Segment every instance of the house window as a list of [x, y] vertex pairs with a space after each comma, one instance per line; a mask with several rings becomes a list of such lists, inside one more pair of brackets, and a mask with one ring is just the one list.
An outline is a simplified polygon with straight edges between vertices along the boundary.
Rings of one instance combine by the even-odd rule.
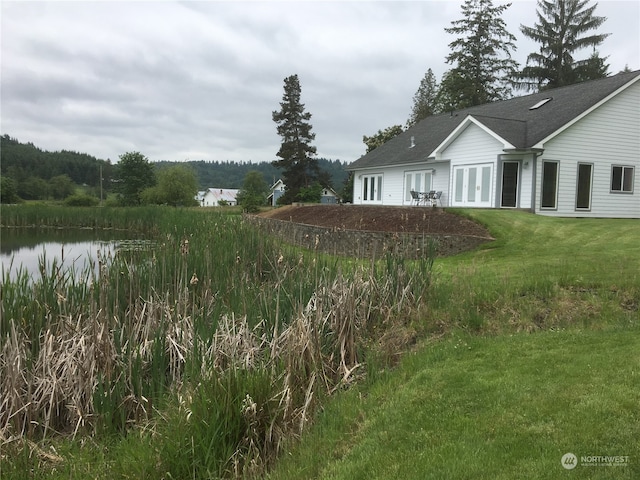
[[581, 210], [590, 210], [592, 179], [593, 164], [578, 163], [576, 199], [576, 209]]
[[558, 162], [552, 161], [544, 161], [542, 168], [542, 189], [541, 208], [548, 209], [556, 209], [557, 207], [558, 173]]
[[633, 187], [634, 167], [630, 166], [626, 166], [612, 165], [611, 182], [611, 192], [622, 193], [633, 193]]

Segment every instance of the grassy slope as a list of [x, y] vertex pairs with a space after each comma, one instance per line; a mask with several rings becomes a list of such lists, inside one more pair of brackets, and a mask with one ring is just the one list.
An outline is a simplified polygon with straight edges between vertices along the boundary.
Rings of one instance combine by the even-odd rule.
[[[425, 343], [392, 373], [385, 373], [331, 403], [310, 432], [279, 464], [271, 478], [416, 478], [562, 478], [571, 474], [576, 478], [640, 478], [640, 324], [637, 311], [640, 300], [640, 222], [632, 220], [551, 219], [517, 212], [491, 211], [462, 212], [488, 225], [498, 241], [478, 251], [439, 262], [431, 308], [425, 315], [424, 323], [439, 323], [443, 339]], [[567, 452], [583, 455], [629, 455], [628, 467], [578, 467], [570, 472], [563, 469], [559, 459]]]

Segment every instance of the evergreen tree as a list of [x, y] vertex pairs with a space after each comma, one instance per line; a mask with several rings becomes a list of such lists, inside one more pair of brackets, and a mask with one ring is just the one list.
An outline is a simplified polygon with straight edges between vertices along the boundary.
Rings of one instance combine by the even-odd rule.
[[444, 72], [436, 97], [436, 107], [439, 113], [450, 112], [457, 109], [462, 108], [467, 105], [465, 99], [469, 96], [467, 80], [461, 75], [459, 69], [453, 69]]
[[[607, 76], [608, 67], [595, 51], [596, 47], [600, 45], [609, 34], [586, 34], [601, 26], [607, 18], [593, 15], [598, 3], [588, 7], [589, 0], [538, 0], [537, 23], [532, 27], [521, 25], [521, 30], [524, 35], [540, 44], [540, 50], [528, 55], [527, 64], [518, 76], [522, 87], [540, 90], [568, 85], [582, 81]], [[573, 57], [580, 49], [594, 47], [594, 53], [589, 59], [577, 60]]]
[[494, 7], [492, 0], [465, 0], [462, 9], [463, 18], [452, 22], [452, 27], [445, 28], [446, 32], [459, 37], [448, 45], [452, 51], [446, 58], [446, 62], [453, 65], [450, 78], [456, 79], [453, 85], [443, 81], [440, 90], [455, 88], [455, 91], [444, 92], [443, 95], [450, 98], [460, 97], [459, 102], [452, 106], [457, 109], [509, 98], [511, 94], [511, 82], [518, 69], [518, 63], [511, 58], [511, 51], [516, 49], [514, 42], [516, 38], [507, 31], [505, 22], [501, 18], [502, 14], [511, 4]]
[[308, 187], [316, 181], [318, 174], [318, 164], [315, 158], [316, 148], [310, 144], [315, 138], [315, 134], [311, 132], [312, 127], [309, 121], [312, 115], [304, 110], [304, 104], [300, 103], [301, 95], [301, 88], [297, 74], [284, 79], [284, 93], [280, 111], [274, 111], [272, 115], [273, 120], [277, 125], [277, 132], [282, 138], [281, 146], [277, 154], [280, 159], [272, 162], [275, 167], [283, 169], [283, 181], [286, 186], [286, 192], [280, 200], [284, 203], [291, 203], [296, 200], [302, 187]]
[[411, 113], [407, 123], [407, 127], [411, 127], [423, 119], [436, 113], [438, 113], [436, 101], [438, 88], [436, 78], [431, 69], [428, 69], [423, 79], [421, 80], [419, 88], [413, 98], [413, 105]]

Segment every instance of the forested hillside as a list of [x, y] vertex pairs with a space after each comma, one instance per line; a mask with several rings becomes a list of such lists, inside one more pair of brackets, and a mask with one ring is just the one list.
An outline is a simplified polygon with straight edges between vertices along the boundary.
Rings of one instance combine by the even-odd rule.
[[[215, 187], [226, 188], [241, 188], [246, 174], [250, 171], [257, 171], [263, 174], [266, 184], [271, 185], [281, 177], [281, 171], [269, 162], [233, 162], [207, 161], [201, 160], [197, 161], [180, 162], [192, 167], [196, 173], [201, 188]], [[342, 161], [319, 158], [318, 163], [321, 172], [325, 172], [330, 185], [337, 191], [341, 191], [348, 175], [345, 169], [347, 163]], [[173, 165], [178, 162], [154, 162], [160, 168]]]
[[[80, 188], [89, 195], [106, 198], [107, 194], [112, 191], [112, 180], [115, 176], [117, 165], [109, 160], [102, 160], [88, 154], [67, 150], [52, 152], [43, 150], [31, 143], [24, 143], [6, 134], [0, 137], [0, 171], [3, 181], [3, 190], [12, 189], [19, 198], [31, 200], [64, 199]], [[271, 185], [281, 177], [281, 172], [270, 163], [203, 161], [178, 162], [162, 161], [153, 163], [158, 170], [179, 164], [189, 165], [195, 172], [200, 190], [211, 187], [222, 188], [241, 188], [247, 172], [254, 170], [263, 174], [266, 184]], [[348, 175], [345, 162], [320, 158], [318, 162], [322, 176], [336, 191], [341, 192]]]

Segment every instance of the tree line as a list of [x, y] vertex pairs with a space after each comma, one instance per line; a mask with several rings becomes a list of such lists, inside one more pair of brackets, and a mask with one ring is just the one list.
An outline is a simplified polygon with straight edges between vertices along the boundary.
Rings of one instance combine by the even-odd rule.
[[[257, 172], [267, 187], [281, 177], [282, 171], [268, 162], [197, 161], [179, 162], [164, 161], [152, 162], [140, 152], [129, 152], [123, 155], [129, 161], [132, 157], [146, 166], [139, 167], [148, 181], [140, 180], [140, 191], [155, 186], [155, 190], [148, 190], [143, 197], [133, 197], [130, 190], [125, 192], [126, 178], [133, 174], [132, 181], [136, 182], [136, 170], [122, 172], [122, 155], [120, 162], [113, 163], [109, 160], [101, 160], [89, 154], [66, 150], [52, 152], [43, 150], [31, 143], [23, 143], [7, 134], [0, 136], [0, 178], [2, 182], [0, 193], [2, 203], [14, 203], [24, 200], [63, 200], [71, 198], [68, 203], [97, 204], [102, 200], [114, 204], [160, 203], [181, 204], [190, 203], [175, 191], [165, 196], [159, 192], [163, 190], [170, 192], [175, 184], [192, 184], [185, 179], [191, 174], [195, 178], [193, 197], [199, 191], [211, 187], [241, 189], [249, 172]], [[327, 185], [340, 191], [347, 179], [346, 162], [321, 158], [318, 165], [328, 176]], [[188, 174], [180, 167], [186, 167]], [[166, 181], [172, 177], [175, 182]]]
[[[362, 137], [368, 152], [429, 116], [511, 98], [517, 91], [536, 92], [609, 76], [609, 66], [597, 49], [610, 34], [595, 31], [606, 22], [606, 18], [595, 14], [597, 4], [586, 0], [538, 0], [534, 25], [520, 25], [520, 32], [539, 45], [538, 50], [528, 54], [526, 64], [522, 67], [511, 57], [516, 48], [516, 37], [507, 28], [502, 16], [511, 4], [495, 6], [491, 0], [465, 0], [461, 8], [462, 18], [452, 22], [444, 31], [456, 37], [449, 45], [450, 52], [444, 60], [450, 67], [438, 82], [431, 68], [427, 70], [413, 98], [413, 105], [405, 126], [395, 125], [380, 130], [374, 135]], [[578, 58], [579, 52], [591, 51], [585, 58]]]

